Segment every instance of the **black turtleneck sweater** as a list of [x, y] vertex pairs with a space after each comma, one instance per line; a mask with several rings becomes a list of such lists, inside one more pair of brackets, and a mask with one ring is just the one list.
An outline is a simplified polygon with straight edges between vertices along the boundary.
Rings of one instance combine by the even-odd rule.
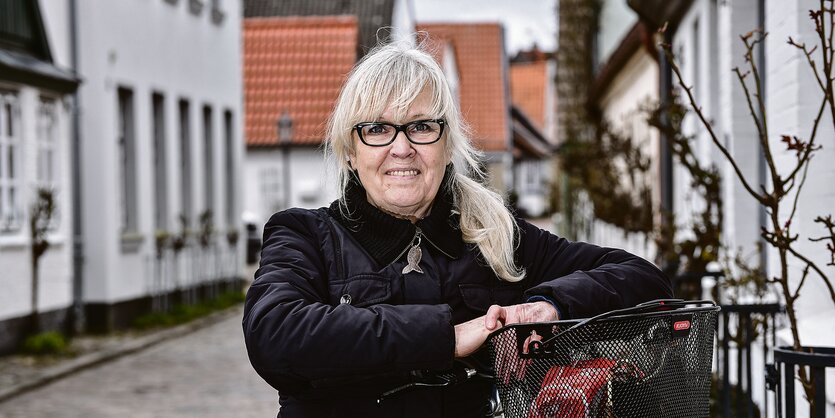
[[[434, 247], [449, 257], [454, 259], [460, 256], [465, 246], [459, 226], [459, 215], [453, 209], [453, 195], [449, 184], [451, 180], [451, 170], [447, 169], [439, 191], [435, 198], [429, 214], [415, 223], [405, 219], [395, 217], [379, 209], [367, 201], [366, 191], [354, 175], [349, 183], [344, 196], [345, 207], [341, 208], [339, 200], [333, 202], [328, 209], [330, 215], [349, 230], [351, 234], [378, 264], [384, 266], [394, 262], [412, 242], [418, 227], [425, 239]], [[348, 214], [342, 213], [347, 208]]]

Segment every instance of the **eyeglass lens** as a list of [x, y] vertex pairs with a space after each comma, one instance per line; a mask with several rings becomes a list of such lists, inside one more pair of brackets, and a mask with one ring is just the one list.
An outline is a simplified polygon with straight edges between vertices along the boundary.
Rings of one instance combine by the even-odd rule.
[[400, 127], [392, 124], [384, 123], [373, 123], [365, 124], [360, 127], [360, 131], [363, 141], [370, 145], [384, 145], [392, 142], [398, 131], [402, 130], [405, 132], [409, 140], [415, 143], [430, 143], [436, 141], [440, 137], [442, 130], [441, 122], [433, 121], [414, 121]]

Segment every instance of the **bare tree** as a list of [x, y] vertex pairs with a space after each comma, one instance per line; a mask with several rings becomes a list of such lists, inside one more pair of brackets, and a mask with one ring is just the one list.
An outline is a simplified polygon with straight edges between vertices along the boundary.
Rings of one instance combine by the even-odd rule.
[[54, 193], [51, 189], [43, 188], [38, 188], [35, 201], [30, 208], [29, 217], [31, 245], [31, 266], [32, 270], [31, 291], [31, 314], [30, 325], [32, 334], [37, 334], [40, 330], [40, 322], [38, 316], [39, 271], [39, 263], [40, 259], [45, 253], [49, 247], [49, 242], [47, 238], [47, 234], [56, 209], [55, 204]]
[[[835, 12], [832, 0], [820, 0], [819, 9], [810, 11], [809, 16], [813, 20], [820, 44], [811, 48], [790, 38], [787, 43], [802, 51], [822, 93], [816, 115], [805, 140], [796, 135], [782, 134], [780, 138], [785, 147], [784, 151], [792, 153], [795, 159], [788, 172], [781, 172], [775, 160], [776, 149], [769, 140], [770, 136], [767, 111], [763, 97], [762, 69], [758, 68], [754, 56], [755, 50], [764, 40], [767, 34], [757, 29], [740, 36], [745, 48], [745, 69], [737, 68], [733, 69], [742, 88], [750, 114], [755, 126], [770, 179], [770, 184], [762, 184], [756, 187], [743, 174], [738, 163], [716, 134], [712, 123], [704, 114], [692, 93], [692, 86], [687, 85], [675, 60], [669, 44], [661, 45], [668, 57], [679, 86], [686, 94], [689, 104], [714, 143], [727, 160], [746, 191], [767, 211], [769, 225], [761, 229], [761, 237], [778, 252], [779, 260], [779, 272], [767, 281], [779, 288], [784, 299], [791, 330], [793, 348], [798, 351], [803, 349], [798, 330], [797, 303], [800, 293], [810, 275], [817, 276], [828, 290], [831, 300], [835, 305], [835, 292], [832, 282], [821, 266], [798, 248], [799, 233], [793, 231], [792, 226], [803, 187], [806, 181], [809, 165], [816, 152], [821, 148], [816, 142], [823, 116], [828, 109], [835, 128], [835, 100], [833, 96], [833, 63], [835, 56], [833, 45], [833, 34], [835, 30]], [[827, 265], [835, 265], [835, 229], [830, 214], [816, 217], [815, 222], [823, 224], [828, 235], [807, 238], [812, 241], [828, 241], [827, 248], [832, 254], [832, 261]], [[798, 374], [810, 406], [814, 408], [814, 385], [805, 368], [800, 367]], [[791, 259], [799, 261], [803, 267], [799, 282], [794, 287], [790, 280], [789, 264]], [[781, 209], [788, 209], [788, 216], [785, 221], [781, 221]]]

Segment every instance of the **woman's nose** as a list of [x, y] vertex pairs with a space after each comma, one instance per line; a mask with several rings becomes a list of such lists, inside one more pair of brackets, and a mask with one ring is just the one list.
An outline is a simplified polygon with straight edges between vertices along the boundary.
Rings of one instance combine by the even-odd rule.
[[397, 131], [393, 142], [390, 149], [390, 155], [401, 158], [408, 157], [414, 154], [415, 150], [414, 151], [413, 145], [406, 136], [405, 132]]

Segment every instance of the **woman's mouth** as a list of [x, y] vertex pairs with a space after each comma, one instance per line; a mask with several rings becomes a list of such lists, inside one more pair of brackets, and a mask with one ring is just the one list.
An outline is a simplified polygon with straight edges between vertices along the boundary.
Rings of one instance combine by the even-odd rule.
[[420, 173], [419, 170], [414, 169], [410, 169], [408, 170], [391, 170], [386, 172], [387, 175], [402, 177], [416, 176]]

